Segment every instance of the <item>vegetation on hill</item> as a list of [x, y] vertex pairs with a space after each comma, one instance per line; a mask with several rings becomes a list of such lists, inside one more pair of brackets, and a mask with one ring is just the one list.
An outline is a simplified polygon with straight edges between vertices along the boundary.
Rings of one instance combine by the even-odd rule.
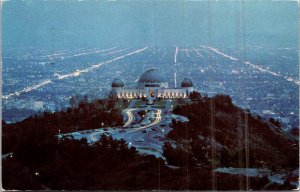
[[244, 110], [235, 106], [232, 102], [230, 97], [225, 95], [218, 95], [212, 98], [204, 97], [190, 105], [178, 106], [174, 109], [174, 113], [188, 117], [189, 121], [185, 123], [173, 121], [172, 124], [173, 129], [167, 136], [168, 139], [176, 142], [175, 146], [170, 142], [165, 144], [164, 149], [164, 154], [169, 164], [177, 166], [192, 166], [204, 168], [209, 167], [210, 169], [218, 167], [262, 168], [266, 168], [276, 172], [291, 172], [299, 167], [298, 160], [298, 155], [299, 149], [297, 140], [283, 131], [280, 124], [272, 118], [268, 121], [264, 120], [257, 116], [252, 115], [249, 110]]
[[[230, 97], [221, 95], [211, 98], [203, 97], [196, 93], [193, 103], [189, 105], [178, 106], [173, 112], [190, 118], [188, 123], [172, 122], [173, 129], [168, 135], [164, 147], [164, 155], [168, 161], [152, 156], [140, 156], [134, 147], [129, 148], [123, 140], [119, 141], [114, 140], [110, 137], [102, 136], [100, 140], [92, 145], [83, 140], [57, 139], [58, 129], [62, 132], [77, 131], [83, 129], [100, 128], [103, 121], [106, 126], [120, 125], [123, 121], [120, 111], [114, 107], [117, 102], [110, 100], [100, 100], [90, 103], [85, 100], [76, 104], [64, 111], [53, 113], [46, 112], [39, 116], [34, 116], [18, 123], [12, 124], [3, 124], [2, 139], [3, 153], [13, 153], [2, 159], [3, 189], [32, 189], [101, 190], [159, 190], [211, 190], [215, 184], [216, 189], [229, 190], [246, 189], [246, 176], [211, 172], [214, 167], [230, 166], [235, 167], [245, 167], [248, 163], [250, 167], [266, 167], [275, 171], [281, 169], [292, 170], [298, 167], [297, 163], [298, 147], [297, 142], [282, 132], [276, 123], [263, 120], [233, 105]], [[249, 177], [250, 188], [254, 190], [277, 189], [291, 189], [292, 187], [288, 182], [283, 185], [271, 184], [266, 177], [261, 178]], [[249, 147], [247, 152], [245, 141], [246, 130], [249, 136]], [[249, 162], [243, 157], [249, 152]]]
[[[212, 184], [212, 180], [209, 169], [201, 169], [193, 167], [174, 169], [167, 167], [162, 159], [158, 159], [153, 156], [140, 156], [132, 146], [130, 149], [124, 141], [117, 141], [109, 137], [102, 136], [100, 140], [92, 145], [90, 145], [84, 140], [70, 140], [66, 138], [58, 141], [54, 133], [50, 130], [44, 127], [30, 127], [23, 131], [23, 138], [16, 138], [17, 146], [14, 150], [11, 157], [7, 157], [2, 161], [3, 185], [3, 189], [14, 189], [23, 190], [28, 189], [79, 190], [93, 190], [97, 189], [108, 190], [146, 190], [163, 189], [167, 190], [200, 189], [210, 189]], [[231, 189], [238, 188], [237, 182], [225, 182], [230, 180], [231, 176], [223, 174], [218, 174], [218, 186], [223, 189]], [[258, 182], [263, 183], [259, 179], [253, 178], [254, 182]]]
[[[85, 140], [72, 140], [66, 139], [58, 141], [53, 135], [49, 134], [48, 129], [40, 128], [35, 129], [30, 128], [19, 143], [12, 156], [3, 160], [3, 189], [16, 189], [23, 190], [28, 189], [79, 190], [93, 190], [97, 189], [108, 190], [156, 190], [160, 189], [169, 190], [182, 190], [186, 189], [195, 190], [204, 190], [211, 189], [212, 183], [212, 178], [208, 169], [200, 169], [193, 166], [176, 169], [168, 168], [162, 159], [158, 159], [153, 156], [139, 156], [134, 148], [128, 148], [124, 141], [117, 141], [109, 137], [102, 136], [101, 140], [89, 146]], [[223, 174], [217, 174], [218, 188], [223, 189], [238, 189], [239, 185], [231, 178], [238, 178]], [[261, 180], [257, 178], [250, 179], [259, 186], [268, 184], [267, 180]], [[36, 134], [35, 138], [30, 138]]]
[[12, 124], [8, 124], [3, 127], [2, 138], [2, 145], [3, 143], [2, 152], [4, 153], [8, 153], [14, 150], [16, 144], [16, 140], [23, 137], [24, 132], [28, 129], [33, 127], [35, 128], [42, 127], [55, 134], [64, 133], [97, 128], [113, 126], [120, 126], [123, 122], [123, 118], [120, 109], [115, 107], [117, 101], [109, 100], [97, 100], [93, 102], [89, 103], [86, 98], [75, 104], [65, 110], [58, 112], [52, 113], [48, 112], [44, 112], [38, 115], [32, 116], [20, 122]]

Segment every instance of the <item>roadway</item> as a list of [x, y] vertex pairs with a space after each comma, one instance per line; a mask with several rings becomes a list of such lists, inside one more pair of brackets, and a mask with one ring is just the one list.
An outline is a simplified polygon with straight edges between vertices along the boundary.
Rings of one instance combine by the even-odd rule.
[[[105, 133], [106, 132], [110, 134], [111, 135], [117, 132], [122, 133], [122, 131], [124, 131], [123, 133], [127, 133], [123, 136], [130, 137], [136, 133], [145, 129], [157, 126], [161, 121], [162, 117], [161, 116], [162, 110], [159, 109], [153, 110], [157, 112], [155, 112], [154, 120], [152, 121], [150, 121], [150, 123], [145, 125], [135, 124], [133, 123], [138, 111], [142, 111], [146, 109], [140, 108], [138, 109], [127, 109], [126, 108], [125, 113], [128, 117], [123, 127], [125, 128], [121, 129], [115, 129], [109, 128], [108, 131], [99, 130], [90, 136], [93, 141], [97, 141], [98, 139], [96, 136], [96, 135]], [[130, 124], [131, 126], [135, 125], [137, 125], [140, 127], [133, 128], [129, 128]], [[144, 120], [149, 118], [148, 112], [147, 114], [144, 118]], [[133, 114], [133, 112], [134, 111], [137, 113]]]
[[[142, 108], [128, 108], [123, 110], [124, 119], [126, 120], [124, 126], [121, 128], [117, 127], [111, 128], [89, 130], [65, 134], [63, 135], [72, 135], [76, 139], [86, 138], [89, 143], [93, 143], [99, 140], [102, 134], [109, 135], [118, 140], [122, 139], [126, 141], [130, 147], [132, 146], [136, 148], [139, 153], [144, 154], [148, 154], [154, 155], [157, 157], [162, 157], [163, 150], [162, 148], [164, 144], [165, 139], [165, 135], [171, 131], [171, 127], [169, 125], [172, 121], [172, 119], [180, 120], [185, 118], [183, 117], [172, 114], [172, 115], [164, 113], [172, 110], [172, 100], [167, 100], [166, 104], [165, 109], [162, 109], [151, 106], [147, 106]], [[145, 110], [146, 114], [142, 117], [138, 113]]]

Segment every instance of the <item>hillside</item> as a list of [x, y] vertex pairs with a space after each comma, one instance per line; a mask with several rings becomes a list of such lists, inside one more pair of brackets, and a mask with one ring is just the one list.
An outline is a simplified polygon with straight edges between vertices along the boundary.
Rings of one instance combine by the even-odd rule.
[[[298, 168], [298, 149], [297, 140], [283, 132], [276, 121], [267, 121], [233, 105], [229, 96], [220, 95], [210, 98], [198, 95], [191, 104], [177, 106], [172, 112], [188, 117], [189, 122], [185, 123], [173, 121], [171, 125], [173, 129], [165, 139], [163, 158], [155, 158], [154, 156], [138, 154], [134, 147], [130, 147], [122, 140], [114, 140], [110, 137], [102, 136], [100, 140], [92, 144], [88, 144], [86, 140], [57, 139], [58, 130], [65, 132], [100, 127], [102, 122], [105, 122], [105, 126], [119, 126], [122, 122], [121, 112], [114, 108], [115, 101], [101, 100], [90, 103], [84, 102], [65, 111], [53, 113], [44, 113], [14, 124], [3, 124], [3, 154], [9, 154], [2, 157], [3, 171], [3, 189], [45, 189], [92, 190], [96, 189], [117, 190], [156, 190], [160, 189], [169, 190], [210, 190], [214, 188], [221, 190], [252, 189], [256, 190], [281, 189], [290, 189], [295, 188], [292, 184], [294, 178], [290, 173]], [[285, 173], [286, 180], [284, 184], [272, 183], [266, 175], [259, 177], [247, 177], [243, 175], [235, 175], [217, 172], [213, 170], [223, 167], [246, 168], [253, 168], [269, 170], [273, 173]]]
[[65, 110], [53, 113], [45, 112], [38, 114], [32, 116], [20, 122], [12, 124], [6, 124], [4, 120], [3, 124], [2, 141], [3, 145], [2, 149], [2, 153], [8, 153], [14, 150], [17, 144], [19, 139], [31, 129], [37, 129], [39, 128], [47, 130], [46, 132], [53, 134], [65, 133], [69, 132], [76, 131], [99, 128], [99, 127], [116, 126], [122, 125], [123, 119], [120, 109], [115, 108], [116, 101], [112, 100], [97, 100], [92, 102], [88, 102], [87, 99], [84, 99], [75, 105], [73, 105]]
[[272, 119], [268, 121], [258, 116], [252, 115], [250, 111], [239, 108], [233, 104], [229, 96], [222, 95], [218, 95], [212, 98], [205, 97], [190, 105], [178, 106], [174, 111], [174, 113], [185, 116], [190, 120], [188, 123], [173, 122], [173, 131], [169, 133], [168, 137], [183, 145], [187, 145], [194, 151], [195, 156], [199, 153], [198, 149], [201, 145], [202, 150], [211, 151], [211, 144], [215, 148], [217, 155], [217, 165], [239, 167], [246, 167], [246, 162], [245, 158], [247, 154], [249, 157], [248, 167], [265, 167], [274, 169], [293, 169], [298, 167], [298, 143], [296, 138], [284, 132], [280, 124]]

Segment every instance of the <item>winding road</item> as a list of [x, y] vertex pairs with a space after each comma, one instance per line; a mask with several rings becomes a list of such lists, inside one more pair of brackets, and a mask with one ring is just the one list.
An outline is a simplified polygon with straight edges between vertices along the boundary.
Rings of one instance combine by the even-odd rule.
[[[128, 108], [123, 110], [122, 113], [126, 122], [122, 128], [118, 127], [104, 128], [106, 129], [101, 128], [92, 130], [88, 130], [64, 134], [59, 135], [61, 136], [71, 136], [71, 138], [78, 139], [86, 138], [90, 144], [98, 141], [102, 134], [110, 136], [114, 139], [118, 140], [122, 139], [126, 141], [129, 147], [133, 146], [140, 154], [154, 155], [157, 157], [162, 157], [163, 150], [162, 148], [166, 140], [165, 135], [171, 131], [171, 127], [169, 125], [172, 121], [172, 119], [182, 120], [182, 117], [174, 114], [170, 115], [169, 113], [172, 109], [172, 101], [168, 100], [165, 104], [165, 108], [161, 109], [154, 106], [147, 106], [140, 108]], [[141, 117], [139, 113], [143, 111], [147, 113]], [[137, 122], [136, 120], [142, 118], [142, 120]]]
[[[98, 131], [93, 133], [90, 135], [90, 139], [95, 142], [96, 141], [100, 139], [96, 136], [101, 134], [106, 133], [113, 136], [114, 134], [122, 135], [127, 138], [131, 138], [131, 140], [135, 140], [142, 130], [156, 126], [160, 123], [162, 118], [161, 116], [162, 110], [158, 109], [153, 110], [156, 111], [155, 116], [153, 121], [150, 121], [150, 123], [145, 125], [141, 126], [139, 124], [135, 124], [135, 125], [139, 125], [141, 127], [135, 128], [127, 128], [126, 130], [124, 129], [113, 129], [109, 128], [108, 131], [98, 130]], [[133, 115], [132, 111], [141, 111], [146, 110], [142, 108], [136, 109], [132, 108], [134, 109], [126, 109], [125, 112], [128, 116], [126, 123], [124, 124], [124, 128], [129, 127], [127, 126], [132, 125], [135, 118], [134, 113]], [[146, 115], [145, 119], [150, 117], [147, 115]]]

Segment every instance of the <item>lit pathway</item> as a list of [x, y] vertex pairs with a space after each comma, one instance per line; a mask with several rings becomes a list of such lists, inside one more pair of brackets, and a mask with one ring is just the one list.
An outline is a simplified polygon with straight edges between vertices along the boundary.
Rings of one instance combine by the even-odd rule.
[[[137, 151], [141, 154], [153, 155], [157, 157], [165, 158], [162, 156], [164, 143], [166, 140], [165, 135], [169, 133], [172, 129], [169, 125], [172, 121], [174, 119], [181, 121], [186, 121], [187, 119], [181, 116], [167, 113], [172, 108], [171, 101], [166, 102], [166, 107], [169, 109], [160, 109], [155, 107], [149, 106], [141, 108], [128, 108], [123, 111], [123, 115], [129, 116], [127, 120], [122, 128], [118, 127], [110, 128], [102, 128], [91, 130], [87, 130], [59, 135], [60, 139], [64, 136], [73, 138], [78, 139], [86, 138], [90, 144], [98, 141], [103, 134], [109, 136], [117, 140], [125, 140], [129, 147], [135, 147]], [[134, 120], [140, 111], [146, 111], [147, 113], [139, 123], [136, 123]]]

